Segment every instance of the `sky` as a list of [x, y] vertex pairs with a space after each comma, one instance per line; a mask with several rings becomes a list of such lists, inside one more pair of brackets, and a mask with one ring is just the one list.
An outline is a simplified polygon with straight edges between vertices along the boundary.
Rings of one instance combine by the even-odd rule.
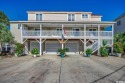
[[94, 14], [98, 14], [103, 16], [102, 19], [102, 21], [112, 21], [116, 18], [123, 13], [125, 13], [125, 0], [0, 0], [0, 10], [4, 12], [9, 18], [11, 21], [26, 20], [27, 20], [27, 11], [35, 11], [33, 10], [38, 11], [78, 11], [89, 12], [93, 12]]

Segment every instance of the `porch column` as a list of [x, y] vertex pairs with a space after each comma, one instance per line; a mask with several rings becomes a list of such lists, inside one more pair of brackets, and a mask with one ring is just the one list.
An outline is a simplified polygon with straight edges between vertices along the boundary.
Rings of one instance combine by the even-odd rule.
[[84, 37], [86, 37], [86, 24], [84, 24]]
[[85, 50], [86, 52], [86, 24], [84, 24], [84, 55], [86, 55]]
[[100, 55], [100, 25], [98, 23], [98, 55]]
[[[63, 29], [64, 25], [62, 23], [62, 42], [64, 41], [63, 36], [64, 36], [63, 32], [64, 34]], [[63, 50], [64, 48], [64, 43], [62, 43], [62, 48]]]
[[42, 34], [41, 29], [42, 31], [42, 24], [40, 24], [40, 38]]
[[20, 27], [21, 31], [21, 42], [23, 45], [23, 25], [22, 23]]
[[40, 51], [39, 49], [40, 57], [42, 53], [41, 50], [42, 52], [41, 41], [41, 37], [40, 40], [40, 44], [39, 42], [40, 46]]
[[113, 55], [113, 50], [114, 38], [114, 23], [112, 26], [112, 43], [111, 52]]
[[84, 38], [84, 55], [86, 55], [86, 51], [85, 53], [86, 49], [86, 38]]

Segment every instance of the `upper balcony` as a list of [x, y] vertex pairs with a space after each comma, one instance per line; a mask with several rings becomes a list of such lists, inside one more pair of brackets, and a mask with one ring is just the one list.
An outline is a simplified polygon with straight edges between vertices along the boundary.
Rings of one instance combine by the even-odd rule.
[[[96, 38], [100, 37], [103, 38], [101, 37], [105, 38], [103, 37], [108, 38], [112, 38], [112, 31], [98, 31], [100, 32], [96, 31], [74, 31], [68, 30], [70, 31], [66, 31], [66, 33], [64, 35], [65, 38], [77, 38], [75, 39], [80, 38], [86, 38], [84, 37], [89, 38]], [[51, 30], [53, 31], [42, 30], [41, 32], [39, 31], [31, 31], [23, 30], [22, 35], [24, 38], [36, 38], [40, 37], [45, 38], [61, 38], [62, 34], [62, 32], [61, 31]]]
[[[59, 38], [59, 40], [62, 36], [62, 30], [65, 30], [66, 33], [64, 35], [65, 38], [70, 39], [80, 39], [89, 38], [93, 39], [102, 38], [108, 39], [109, 37], [109, 39], [113, 38], [113, 27], [113, 23], [107, 24], [106, 22], [106, 24], [101, 22], [97, 24], [92, 23], [90, 24], [76, 23], [76, 21], [74, 25], [74, 23], [65, 22], [65, 25], [63, 22], [63, 24], [59, 22], [60, 23], [55, 22], [57, 23], [51, 23], [53, 22], [48, 23], [48, 22], [46, 23], [27, 23], [20, 25], [22, 26], [21, 31], [22, 33], [21, 34], [23, 38], [39, 38], [54, 39], [54, 38], [57, 39]], [[112, 29], [111, 31], [105, 31], [105, 28], [110, 26]]]

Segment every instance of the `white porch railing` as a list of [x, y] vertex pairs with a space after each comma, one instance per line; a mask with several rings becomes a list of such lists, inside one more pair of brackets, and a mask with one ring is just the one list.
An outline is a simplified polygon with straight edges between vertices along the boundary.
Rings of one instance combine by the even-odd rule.
[[[98, 31], [66, 31], [66, 35], [65, 33], [64, 36], [69, 37], [83, 37], [84, 36], [84, 32], [88, 38], [88, 36], [91, 37], [98, 37], [98, 35], [101, 36], [99, 37], [112, 37], [112, 31], [99, 31], [99, 33], [100, 34], [98, 34], [98, 32]], [[23, 30], [22, 32], [22, 36], [49, 36], [50, 37], [57, 36], [61, 36], [62, 32], [61, 34], [61, 31], [54, 31], [56, 30], [49, 31], [45, 30], [41, 31], [41, 35], [40, 35], [40, 31], [31, 31]]]

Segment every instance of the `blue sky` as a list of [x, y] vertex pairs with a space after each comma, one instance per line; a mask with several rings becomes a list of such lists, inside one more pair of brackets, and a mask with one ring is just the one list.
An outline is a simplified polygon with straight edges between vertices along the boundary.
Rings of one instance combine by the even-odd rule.
[[12, 20], [27, 20], [27, 15], [26, 11], [38, 10], [51, 11], [78, 11], [93, 12], [94, 14], [98, 14], [103, 16], [102, 19], [104, 21], [111, 21], [118, 17], [120, 15], [125, 12], [125, 0], [0, 0], [0, 10], [4, 11], [11, 21]]

